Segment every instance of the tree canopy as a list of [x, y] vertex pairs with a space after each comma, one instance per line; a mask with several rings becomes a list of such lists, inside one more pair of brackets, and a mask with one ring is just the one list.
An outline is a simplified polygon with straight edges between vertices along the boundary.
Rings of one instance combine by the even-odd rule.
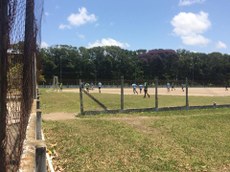
[[134, 51], [122, 49], [122, 48], [114, 46], [96, 47], [92, 48], [78, 47], [80, 48], [66, 45], [57, 45], [52, 47], [41, 49], [41, 61], [43, 74], [46, 81], [52, 80], [54, 75], [59, 76], [61, 81], [70, 83], [79, 79], [92, 80], [92, 81], [105, 80], [118, 80], [122, 76], [128, 80], [151, 80], [157, 77], [159, 80], [183, 80], [187, 77], [191, 82], [198, 84], [211, 84], [220, 85], [227, 84], [230, 79], [230, 55], [226, 54], [222, 54], [218, 52], [214, 52], [209, 54], [192, 52], [182, 49], [177, 50], [165, 49], [156, 49], [147, 51], [147, 50], [142, 49]]

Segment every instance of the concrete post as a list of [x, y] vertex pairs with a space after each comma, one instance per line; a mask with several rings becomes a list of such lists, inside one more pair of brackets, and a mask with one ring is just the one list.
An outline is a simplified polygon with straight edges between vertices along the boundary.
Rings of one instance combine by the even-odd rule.
[[158, 111], [158, 80], [156, 77], [155, 82], [155, 110]]
[[80, 114], [83, 115], [84, 114], [83, 101], [83, 96], [82, 92], [83, 86], [81, 79], [79, 79], [79, 87], [80, 101]]
[[38, 98], [36, 101], [36, 109], [40, 109], [40, 100]]
[[124, 110], [124, 76], [121, 76], [121, 110]]
[[37, 145], [36, 148], [36, 172], [46, 172], [46, 146], [43, 144], [39, 145]]
[[41, 110], [37, 110], [36, 115], [36, 139], [38, 140], [42, 140], [42, 130], [41, 132], [42, 128], [42, 121]]

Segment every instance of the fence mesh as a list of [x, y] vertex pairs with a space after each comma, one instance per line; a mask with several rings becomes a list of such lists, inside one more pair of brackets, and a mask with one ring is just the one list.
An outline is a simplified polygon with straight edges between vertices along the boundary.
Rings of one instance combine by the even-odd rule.
[[40, 42], [40, 31], [43, 2], [42, 0], [0, 0], [0, 72], [1, 70], [0, 77], [0, 103], [1, 105], [0, 112], [0, 167], [1, 171], [17, 171], [19, 167], [23, 144], [25, 138], [27, 125], [30, 115], [32, 104], [35, 97], [36, 83], [36, 55]]

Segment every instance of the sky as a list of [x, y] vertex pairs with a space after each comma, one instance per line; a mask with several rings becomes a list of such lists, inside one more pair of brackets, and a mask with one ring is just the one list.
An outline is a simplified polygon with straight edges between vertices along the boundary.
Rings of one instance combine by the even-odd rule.
[[205, 53], [218, 52], [230, 54], [230, 19], [229, 15], [230, 7], [230, 0], [44, 0], [44, 9], [42, 23], [42, 41], [41, 46], [46, 47], [56, 45], [69, 45], [77, 47], [82, 46], [88, 48], [99, 46], [107, 46], [114, 45], [125, 49], [132, 50], [144, 49], [148, 50], [155, 49], [184, 49], [195, 52], [203, 52]]

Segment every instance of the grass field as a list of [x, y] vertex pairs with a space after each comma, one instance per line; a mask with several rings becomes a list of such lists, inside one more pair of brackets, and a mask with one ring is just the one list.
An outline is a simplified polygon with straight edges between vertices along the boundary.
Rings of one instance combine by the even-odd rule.
[[[176, 171], [230, 171], [230, 109], [221, 109], [193, 110], [187, 111], [159, 112], [127, 114], [108, 115], [88, 116], [78, 117], [72, 120], [52, 121], [43, 121], [43, 127], [48, 148], [53, 152], [57, 152], [54, 161], [54, 165], [62, 167], [66, 171], [70, 172], [79, 171]], [[55, 93], [42, 90], [41, 101], [43, 114], [49, 115], [55, 112], [72, 113], [79, 112], [79, 95], [76, 93]], [[134, 103], [131, 103], [134, 99], [132, 95], [124, 97], [129, 100], [129, 104], [125, 103], [125, 107], [142, 106], [148, 106], [152, 107], [152, 100], [140, 98], [140, 100], [136, 97]], [[105, 102], [110, 103], [111, 108], [116, 108], [120, 106], [117, 103], [111, 104], [110, 101], [117, 99], [114, 95], [107, 95], [98, 98]], [[213, 100], [207, 97], [194, 97], [194, 102], [203, 104], [208, 103]], [[98, 107], [86, 97], [85, 102], [85, 108], [91, 109]], [[161, 96], [162, 106], [170, 106], [170, 98], [167, 96]], [[172, 97], [174, 103], [183, 104], [184, 100], [179, 99], [182, 97]]]
[[[44, 94], [45, 96], [41, 96], [42, 109], [45, 114], [53, 112], [61, 112], [78, 113], [80, 112], [79, 93], [73, 92], [49, 92], [43, 89], [41, 92], [42, 95]], [[126, 109], [141, 108], [155, 108], [155, 100], [153, 95], [149, 98], [143, 98], [143, 95], [125, 95], [124, 99], [125, 103], [124, 108]], [[189, 96], [189, 106], [206, 105], [212, 105], [214, 101], [218, 104], [230, 104], [230, 96]], [[100, 101], [109, 109], [120, 109], [120, 95], [116, 94], [103, 94], [93, 93], [91, 94]], [[159, 107], [183, 106], [185, 106], [185, 97], [176, 95], [159, 95]], [[103, 109], [87, 96], [83, 94], [84, 100], [84, 110], [101, 110]]]

